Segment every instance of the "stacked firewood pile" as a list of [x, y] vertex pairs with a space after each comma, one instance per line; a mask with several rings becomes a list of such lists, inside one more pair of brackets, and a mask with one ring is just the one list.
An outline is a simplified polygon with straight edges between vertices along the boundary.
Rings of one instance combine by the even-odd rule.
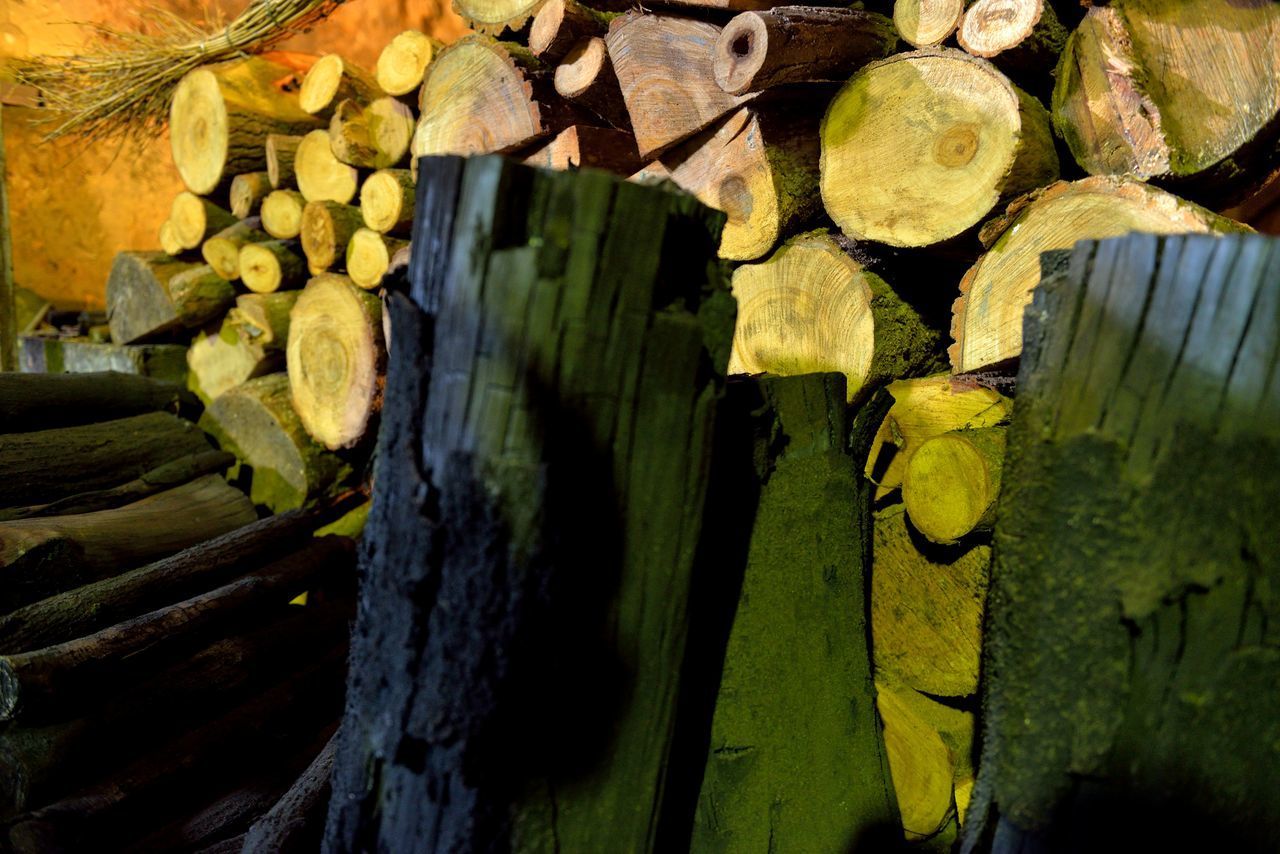
[[[318, 754], [334, 730], [341, 702], [354, 556], [353, 541], [344, 536], [316, 536], [359, 496], [259, 519], [251, 501], [222, 476], [235, 457], [216, 448], [188, 417], [199, 411], [199, 401], [178, 386], [120, 373], [0, 376], [0, 456], [6, 476], [0, 495], [0, 804], [6, 851], [192, 850], [243, 835], [264, 816]], [[255, 832], [269, 836], [277, 823], [268, 819]]]

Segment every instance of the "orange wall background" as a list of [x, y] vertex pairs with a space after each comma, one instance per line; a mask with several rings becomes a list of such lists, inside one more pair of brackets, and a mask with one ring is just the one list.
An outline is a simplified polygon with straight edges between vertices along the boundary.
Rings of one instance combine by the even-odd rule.
[[[39, 110], [5, 106], [3, 115], [15, 281], [64, 308], [103, 308], [107, 273], [116, 251], [158, 248], [157, 229], [167, 216], [171, 199], [182, 190], [165, 137], [141, 146], [112, 143], [88, 145], [74, 139], [43, 142]], [[85, 27], [70, 22], [90, 22], [122, 29], [141, 29], [136, 13], [141, 9], [162, 9], [199, 23], [211, 14], [228, 20], [243, 10], [249, 0], [149, 0], [143, 3], [114, 0], [0, 0], [0, 59], [38, 55], [66, 55], [81, 49], [88, 39]], [[350, 0], [315, 28], [280, 45], [279, 49], [320, 54], [334, 51], [367, 68], [372, 68], [382, 47], [401, 30], [419, 29], [449, 43], [465, 32], [463, 23], [447, 6], [449, 0]]]

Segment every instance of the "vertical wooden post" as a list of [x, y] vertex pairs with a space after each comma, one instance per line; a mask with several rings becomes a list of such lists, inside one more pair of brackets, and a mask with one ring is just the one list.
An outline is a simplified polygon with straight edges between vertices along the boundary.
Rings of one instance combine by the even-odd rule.
[[18, 370], [15, 286], [13, 275], [12, 250], [7, 189], [3, 117], [4, 107], [0, 103], [0, 371], [14, 371]]

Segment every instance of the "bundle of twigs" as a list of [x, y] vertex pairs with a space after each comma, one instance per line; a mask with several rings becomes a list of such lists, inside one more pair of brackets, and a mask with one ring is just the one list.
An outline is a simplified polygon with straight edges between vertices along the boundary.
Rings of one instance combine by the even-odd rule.
[[45, 106], [56, 112], [48, 139], [72, 134], [90, 139], [115, 137], [142, 138], [158, 134], [166, 122], [172, 91], [185, 74], [200, 66], [266, 50], [322, 20], [346, 0], [252, 0], [245, 11], [225, 26], [202, 28], [162, 10], [150, 10], [142, 15], [154, 32], [128, 32], [95, 25], [99, 47], [80, 56], [38, 58], [17, 69], [18, 82], [37, 88]]

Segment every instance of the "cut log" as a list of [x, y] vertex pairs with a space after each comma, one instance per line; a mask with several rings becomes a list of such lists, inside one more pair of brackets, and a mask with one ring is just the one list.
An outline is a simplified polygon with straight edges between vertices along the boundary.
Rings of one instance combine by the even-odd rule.
[[850, 80], [831, 103], [821, 127], [822, 198], [831, 217], [847, 236], [900, 246], [929, 246], [959, 236], [984, 219], [1000, 201], [1045, 185], [1058, 177], [1058, 163], [1044, 107], [1020, 90], [989, 63], [956, 49], [907, 52], [867, 66]]
[[459, 0], [454, 7], [454, 11], [462, 17], [476, 32], [497, 34], [505, 30], [519, 32], [538, 9], [544, 0]]
[[26, 505], [57, 500], [85, 491], [115, 486], [136, 478], [163, 463], [209, 449], [208, 442], [193, 424], [163, 412], [154, 412], [115, 420], [70, 427], [4, 435], [0, 440], [0, 470], [6, 474], [0, 481], [0, 506]]
[[597, 11], [574, 0], [547, 0], [539, 8], [529, 31], [528, 46], [533, 55], [545, 62], [557, 62], [565, 57], [573, 46], [582, 40], [605, 35], [613, 15]]
[[239, 218], [210, 200], [199, 196], [189, 191], [183, 191], [173, 200], [169, 219], [175, 239], [183, 249], [198, 249], [204, 241], [218, 232], [236, 223]]
[[419, 118], [411, 148], [413, 157], [444, 154], [471, 154], [512, 151], [573, 124], [575, 112], [554, 93], [550, 70], [519, 45], [482, 36], [468, 36], [442, 51], [427, 69], [419, 99]]
[[273, 188], [267, 171], [239, 174], [232, 180], [229, 191], [230, 214], [239, 220], [258, 215], [262, 200], [270, 193]]
[[977, 0], [968, 7], [957, 33], [958, 44], [972, 55], [988, 58], [1011, 73], [1044, 73], [1052, 70], [1057, 63], [1067, 40], [1068, 32], [1059, 21], [1050, 2], [1046, 0]]
[[161, 249], [166, 254], [176, 257], [182, 255], [186, 249], [179, 241], [175, 232], [171, 221], [167, 218], [161, 225], [158, 231], [157, 236]]
[[375, 67], [375, 79], [379, 87], [389, 95], [400, 96], [415, 92], [421, 84], [426, 70], [440, 46], [436, 40], [417, 30], [407, 30], [394, 37], [381, 51]]
[[977, 691], [982, 643], [982, 622], [988, 583], [990, 547], [985, 545], [947, 549], [932, 547], [909, 528], [903, 506], [895, 505], [878, 512], [875, 522], [870, 604], [874, 661], [878, 670], [912, 688], [938, 696], [967, 696]]
[[613, 21], [606, 39], [609, 56], [617, 76], [642, 158], [648, 158], [703, 130], [724, 115], [752, 98], [755, 94], [729, 95], [715, 83], [713, 47], [721, 32], [721, 27], [704, 21], [663, 15], [631, 14]]
[[331, 269], [345, 254], [347, 245], [356, 231], [363, 227], [363, 218], [359, 208], [330, 201], [308, 203], [303, 211], [300, 237], [303, 251], [307, 260], [308, 269], [314, 276]]
[[25, 432], [117, 419], [148, 412], [161, 411], [195, 413], [198, 403], [178, 385], [144, 377], [112, 372], [53, 374], [24, 374], [0, 372], [0, 433]]
[[615, 128], [631, 130], [631, 123], [617, 77], [613, 70], [605, 40], [598, 37], [580, 42], [571, 49], [554, 73], [554, 85], [558, 94], [596, 115]]
[[1278, 566], [1273, 524], [1280, 491], [1280, 243], [1273, 236], [1137, 235], [1079, 244], [1038, 289], [1027, 315], [1026, 340], [993, 549], [994, 561], [985, 643], [982, 756], [963, 841], [978, 851], [993, 834], [1013, 850], [1201, 850], [1270, 851], [1280, 838], [1280, 735], [1280, 627], [1277, 601], [1257, 593]]
[[[248, 381], [218, 397], [202, 417], [201, 424], [225, 449], [231, 451], [252, 470], [250, 497], [254, 503], [268, 507], [274, 512], [282, 512], [321, 499], [351, 473], [343, 461], [323, 449], [307, 434], [290, 398], [290, 378], [280, 372]], [[291, 342], [298, 330], [296, 317], [289, 336]]]
[[301, 232], [303, 211], [306, 205], [306, 200], [302, 193], [292, 190], [275, 190], [266, 197], [262, 204], [260, 217], [263, 229], [270, 235], [278, 239], [290, 239], [298, 237]]
[[971, 378], [942, 376], [897, 381], [889, 384], [887, 390], [894, 400], [874, 439], [864, 473], [877, 487], [876, 500], [901, 487], [907, 461], [922, 442], [950, 431], [989, 428], [1006, 423], [1012, 411], [1012, 401], [994, 390], [980, 385]]
[[282, 350], [286, 346], [290, 321], [290, 313], [301, 291], [288, 291], [268, 294], [247, 294], [237, 297], [236, 306], [228, 315], [228, 320], [237, 327], [238, 332], [269, 350]]
[[244, 244], [240, 250], [238, 262], [240, 277], [245, 287], [257, 294], [272, 294], [281, 289], [296, 288], [305, 283], [308, 273], [307, 261], [296, 251], [301, 247], [295, 242], [276, 239]]
[[239, 327], [227, 319], [220, 326], [198, 335], [193, 340], [187, 354], [189, 370], [188, 386], [207, 406], [224, 394], [251, 379], [282, 369], [284, 365], [283, 354], [276, 350], [269, 351], [255, 338], [239, 335]]
[[317, 537], [291, 554], [222, 586], [77, 639], [39, 649], [0, 657], [0, 720], [34, 719], [59, 706], [68, 707], [98, 691], [142, 673], [180, 649], [198, 647], [198, 641], [247, 627], [314, 585], [351, 570], [354, 564], [354, 544], [344, 537]]
[[299, 191], [308, 202], [329, 201], [347, 205], [355, 196], [359, 185], [360, 175], [358, 168], [343, 163], [335, 157], [330, 142], [329, 130], [315, 130], [303, 137], [295, 153], [295, 176]]
[[931, 541], [941, 544], [952, 544], [974, 532], [990, 530], [994, 522], [1005, 448], [1005, 428], [988, 428], [979, 430], [953, 431], [921, 442], [908, 459], [902, 482], [902, 498], [912, 524]]
[[951, 850], [955, 835], [953, 789], [957, 771], [955, 757], [933, 722], [919, 713], [918, 705], [934, 702], [917, 695], [910, 701], [905, 698], [914, 693], [908, 688], [893, 687], [877, 678], [876, 687], [876, 706], [884, 725], [884, 740], [905, 838], [913, 842], [928, 842], [924, 849], [937, 846], [936, 850]]
[[346, 277], [326, 273], [311, 279], [292, 311], [288, 350], [289, 379], [294, 407], [307, 432], [328, 449], [352, 448], [366, 436], [373, 416], [381, 406], [385, 354], [381, 318], [381, 303], [377, 297], [358, 288]]
[[253, 521], [257, 516], [247, 498], [218, 475], [207, 475], [183, 485], [115, 509], [60, 517], [27, 519], [0, 523], [0, 573], [4, 578], [4, 589], [0, 596], [0, 610], [7, 611], [76, 586], [82, 585], [173, 553]]
[[785, 84], [812, 82], [842, 82], [868, 62], [884, 58], [894, 51], [899, 38], [892, 22], [882, 15], [853, 9], [790, 6], [763, 12], [746, 12], [732, 19], [721, 32], [713, 50], [713, 68], [716, 82], [725, 93], [737, 95]]
[[895, 0], [893, 7], [893, 21], [902, 40], [917, 48], [924, 48], [938, 46], [954, 33], [959, 25], [965, 6], [964, 0]]
[[641, 162], [634, 138], [630, 133], [613, 128], [600, 128], [582, 125], [575, 125], [563, 131], [551, 140], [523, 157], [525, 164], [546, 168], [563, 170], [585, 168], [597, 168], [623, 176], [629, 176], [640, 168]]
[[835, 370], [845, 375], [850, 402], [862, 400], [881, 383], [926, 368], [933, 360], [939, 336], [926, 328], [914, 310], [900, 299], [882, 279], [866, 270], [842, 249], [835, 237], [818, 232], [791, 239], [763, 263], [741, 265], [733, 274], [733, 291], [739, 306], [729, 373], [793, 375]]
[[307, 72], [298, 95], [299, 106], [307, 113], [328, 118], [342, 101], [350, 99], [363, 105], [371, 102], [383, 94], [371, 75], [337, 54], [326, 54], [316, 61]]
[[366, 179], [361, 189], [360, 200], [361, 215], [365, 225], [379, 232], [403, 235], [407, 234], [412, 223], [415, 198], [415, 187], [411, 171], [407, 169], [384, 169], [376, 172]]
[[1057, 70], [1053, 104], [1054, 122], [1078, 163], [1092, 174], [1131, 174], [1139, 179], [1174, 179], [1187, 195], [1213, 203], [1228, 202], [1262, 182], [1273, 160], [1280, 103], [1280, 8], [1271, 3], [1240, 3], [1230, 0], [1184, 3], [1173, 0], [1124, 0], [1106, 5], [1094, 4], [1068, 41]]
[[[694, 829], [692, 851], [717, 851], [844, 851], [863, 846], [872, 828], [898, 822], [874, 705], [864, 609], [870, 499], [850, 445], [845, 412], [847, 393], [840, 374], [817, 374], [759, 382], [764, 404], [742, 428], [775, 439], [759, 443], [756, 460], [770, 472], [760, 491], [741, 588], [724, 659]], [[740, 464], [754, 473], [753, 464], [744, 458]], [[865, 448], [866, 435], [854, 440]]]
[[186, 346], [173, 344], [125, 345], [99, 342], [84, 338], [56, 338], [40, 335], [20, 335], [21, 371], [28, 373], [91, 373], [114, 372], [140, 376], [184, 386], [186, 381]]
[[365, 106], [353, 100], [342, 101], [335, 110], [329, 128], [331, 150], [337, 160], [345, 164], [366, 169], [383, 169], [402, 163], [408, 153], [415, 126], [414, 115], [409, 106], [394, 97], [382, 97]]
[[364, 289], [369, 290], [379, 287], [390, 266], [393, 254], [408, 245], [408, 241], [387, 237], [371, 228], [360, 228], [352, 236], [348, 243], [346, 251], [346, 273], [353, 283]]
[[984, 226], [982, 237], [989, 250], [965, 275], [953, 309], [952, 336], [955, 342], [949, 350], [953, 372], [962, 373], [1008, 366], [1022, 351], [1023, 313], [1041, 277], [1041, 253], [1071, 248], [1077, 241], [1117, 236], [1133, 231], [1154, 233], [1223, 232], [1247, 228], [1158, 189], [1123, 179], [1096, 177], [1069, 183], [1061, 182], [1010, 206], [1005, 216]]
[[769, 253], [781, 238], [807, 224], [822, 210], [818, 189], [819, 159], [816, 112], [780, 107], [770, 109], [745, 107], [661, 158], [670, 180], [709, 206], [726, 212], [727, 220], [719, 250], [720, 256], [731, 260], [754, 260]]
[[180, 485], [187, 483], [199, 477], [224, 470], [234, 463], [234, 456], [221, 451], [207, 450], [163, 464], [135, 479], [115, 487], [85, 492], [45, 504], [16, 508], [0, 509], [0, 521], [52, 517], [81, 514], [116, 508]]
[[[362, 602], [353, 644], [354, 679], [335, 764], [326, 850], [521, 850], [559, 842], [563, 851], [653, 851], [685, 642], [686, 606], [702, 525], [714, 401], [726, 354], [732, 303], [713, 253], [721, 216], [686, 196], [623, 182], [604, 173], [537, 170], [497, 158], [427, 158], [420, 162], [422, 199], [416, 220], [410, 294], [392, 294], [395, 350], [369, 525]], [[518, 755], [529, 785], [509, 787], [511, 759]], [[598, 238], [560, 242], [589, 228]], [[467, 537], [438, 536], [467, 528]]]
[[0, 617], [0, 652], [11, 655], [73, 640], [230, 582], [248, 572], [294, 552], [309, 541], [320, 527], [351, 506], [354, 496], [346, 496], [338, 500], [263, 518], [206, 540], [156, 562], [37, 601]]
[[265, 151], [266, 169], [271, 187], [277, 189], [292, 187], [296, 184], [294, 164], [297, 148], [303, 137], [280, 134], [268, 134], [265, 141]]
[[196, 69], [186, 75], [175, 90], [170, 110], [169, 133], [174, 163], [188, 189], [195, 194], [209, 195], [236, 175], [265, 169], [265, 141], [267, 134], [301, 134], [321, 123], [300, 109], [293, 69], [257, 56]]
[[[217, 318], [234, 297], [234, 288], [213, 274], [210, 268], [197, 262], [181, 261], [159, 252], [122, 252], [117, 254], [108, 277], [106, 292], [108, 317], [113, 341], [125, 344], [161, 336], [186, 327], [195, 327]], [[171, 283], [181, 274], [186, 274], [179, 289], [171, 289]]]
[[[270, 236], [260, 229], [261, 222], [259, 218], [255, 217], [240, 221], [222, 231], [205, 241], [201, 248], [202, 256], [217, 276], [229, 282], [240, 278], [240, 253], [242, 248], [250, 243], [269, 241]], [[230, 298], [234, 300], [234, 290]]]
[[321, 846], [331, 787], [330, 782], [337, 741], [335, 734], [289, 790], [247, 832], [241, 854], [300, 854], [317, 850]]

